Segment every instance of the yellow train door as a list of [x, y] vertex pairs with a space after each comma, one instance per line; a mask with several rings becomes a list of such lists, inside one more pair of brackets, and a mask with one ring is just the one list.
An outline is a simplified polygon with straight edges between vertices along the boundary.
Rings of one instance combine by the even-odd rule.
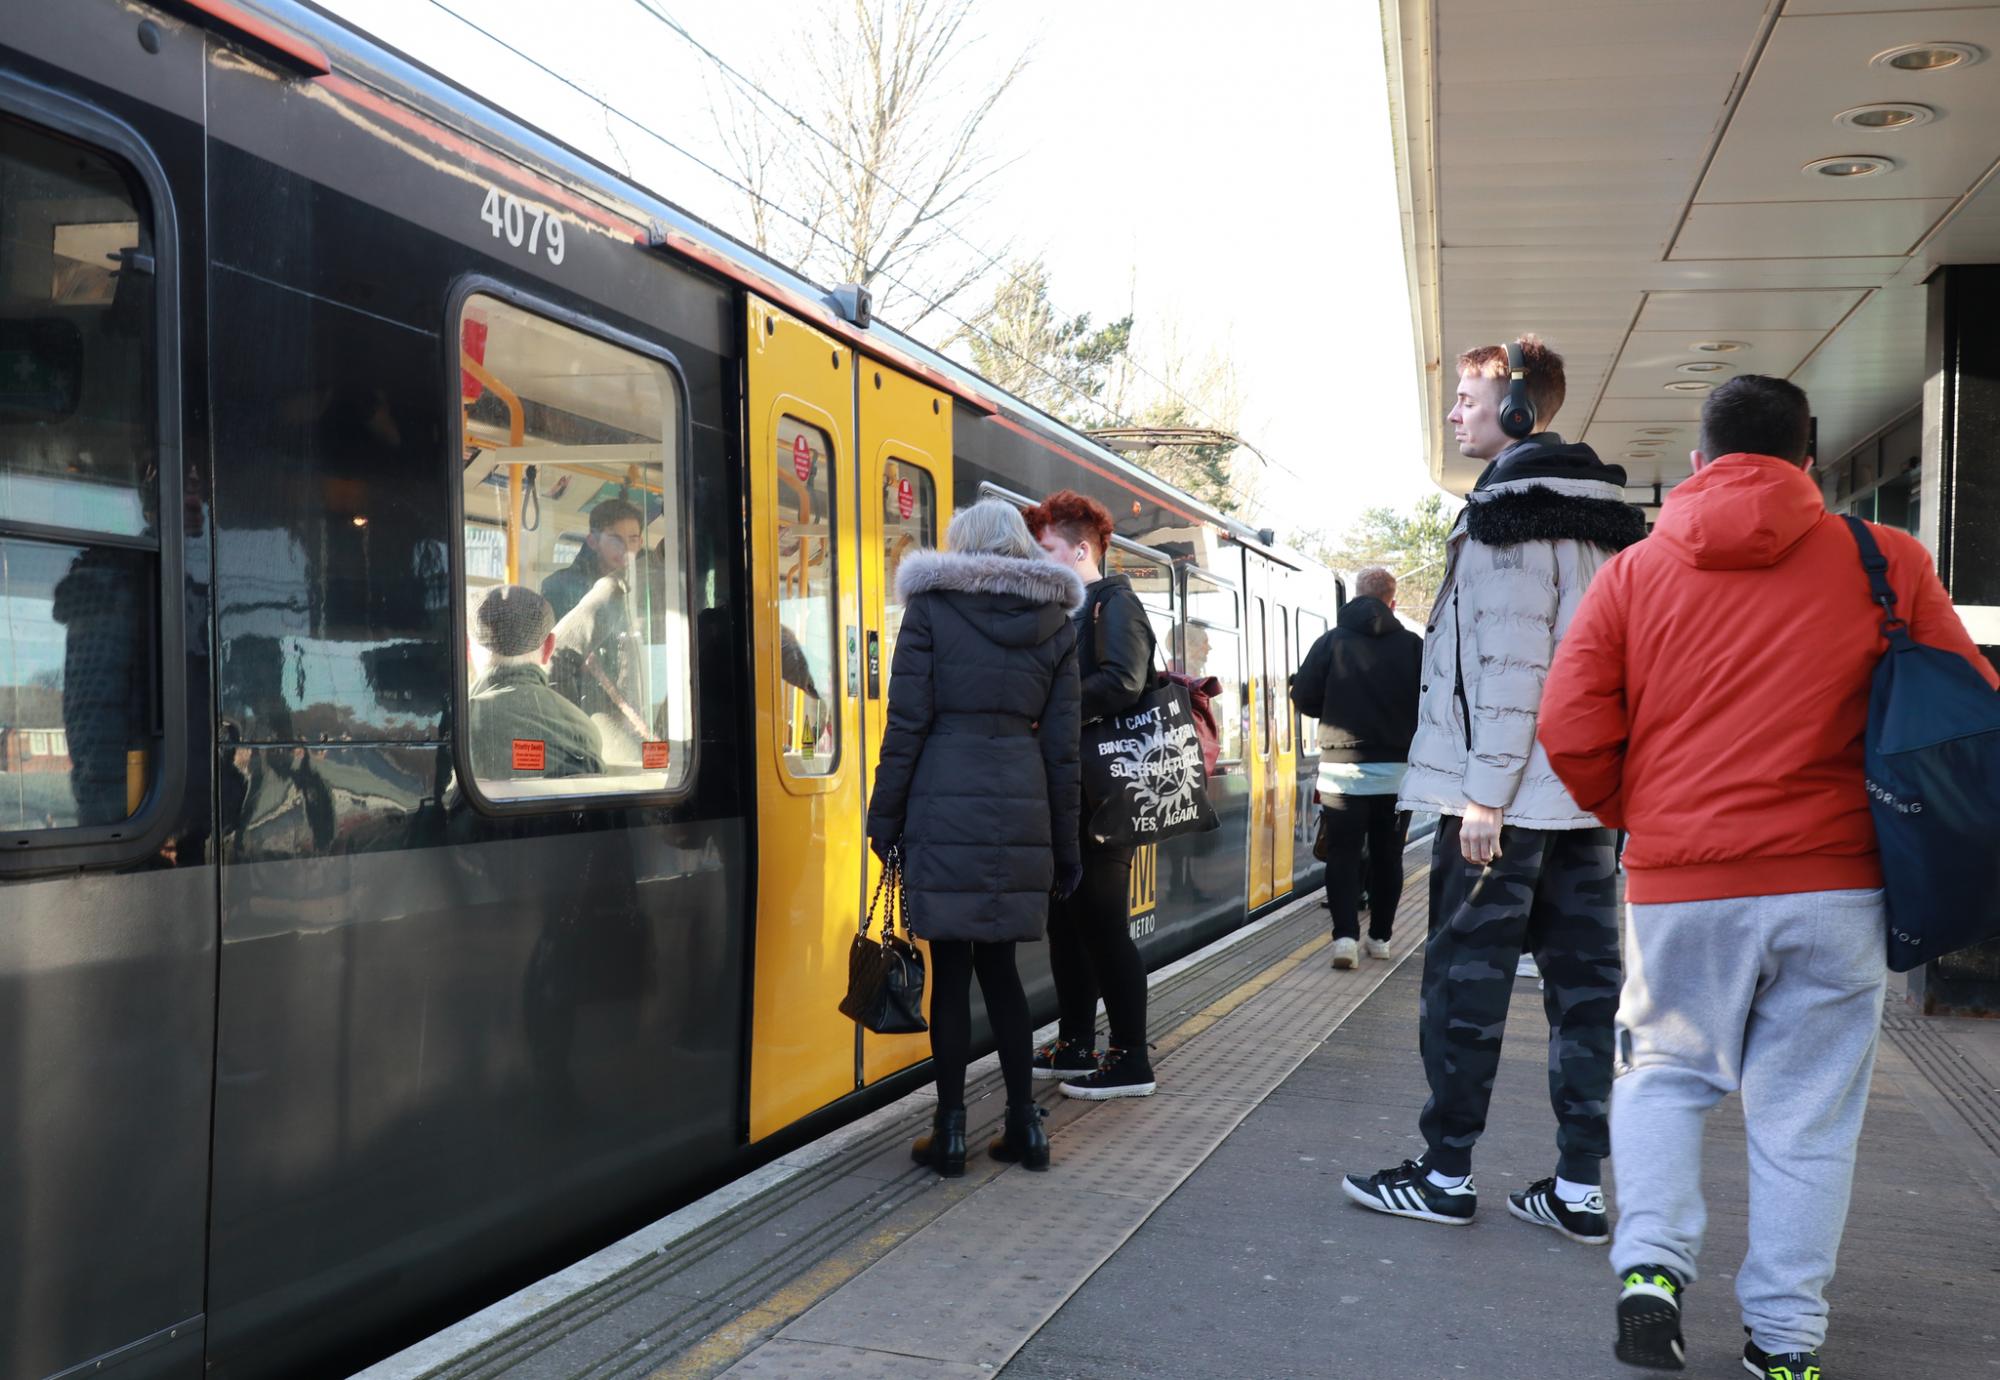
[[1274, 900], [1288, 895], [1293, 891], [1298, 810], [1296, 717], [1290, 702], [1290, 680], [1298, 659], [1291, 637], [1291, 611], [1284, 605], [1273, 603], [1266, 632], [1268, 701], [1272, 720], [1272, 891]]
[[1245, 766], [1250, 788], [1247, 903], [1252, 910], [1273, 900], [1272, 869], [1275, 841], [1273, 837], [1274, 786], [1267, 658], [1267, 601], [1263, 593], [1265, 579], [1254, 561], [1246, 561], [1246, 668], [1249, 727]]
[[[949, 397], [865, 359], [859, 361], [860, 550], [862, 569], [863, 681], [862, 709], [870, 788], [886, 721], [887, 694], [902, 606], [895, 589], [896, 571], [903, 557], [916, 548], [939, 546], [950, 509], [952, 409]], [[863, 1080], [873, 1082], [930, 1056], [925, 1035], [883, 1036], [862, 1032], [859, 1066]], [[871, 889], [881, 867], [870, 853], [864, 860]]]
[[751, 1139], [759, 1139], [855, 1089], [859, 1065], [856, 1027], [838, 1012], [864, 879], [865, 742], [861, 712], [862, 647], [857, 474], [853, 352], [822, 333], [753, 296], [748, 302], [746, 446], [753, 599], [747, 618], [752, 629], [758, 848], [749, 1113]]

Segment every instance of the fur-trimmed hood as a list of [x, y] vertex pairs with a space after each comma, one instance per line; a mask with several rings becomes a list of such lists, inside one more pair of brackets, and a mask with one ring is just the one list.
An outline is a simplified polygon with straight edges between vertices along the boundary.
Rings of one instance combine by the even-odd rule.
[[1042, 558], [1026, 559], [990, 554], [924, 550], [908, 554], [898, 567], [897, 586], [900, 598], [906, 602], [917, 594], [932, 592], [1007, 595], [1032, 603], [1058, 605], [1066, 616], [1082, 606], [1085, 590], [1081, 578], [1073, 571]]
[[1643, 512], [1625, 501], [1619, 485], [1598, 479], [1535, 479], [1500, 483], [1474, 495], [1465, 513], [1465, 532], [1473, 540], [1492, 547], [1510, 547], [1533, 541], [1575, 540], [1615, 552], [1637, 543], [1648, 534]]

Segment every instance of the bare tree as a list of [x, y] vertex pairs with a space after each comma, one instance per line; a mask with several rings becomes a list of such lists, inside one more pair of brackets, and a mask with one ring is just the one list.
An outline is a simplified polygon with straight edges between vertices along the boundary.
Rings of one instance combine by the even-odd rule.
[[[985, 252], [958, 227], [983, 205], [992, 180], [1011, 162], [992, 152], [990, 118], [1029, 62], [1028, 50], [981, 71], [974, 0], [822, 0], [821, 9], [790, 57], [758, 80], [730, 85], [716, 126], [736, 172], [749, 188], [750, 233], [759, 247], [786, 258], [820, 281], [866, 284], [899, 325], [912, 328], [996, 271], [1006, 246]], [[794, 114], [805, 127], [786, 129]]]

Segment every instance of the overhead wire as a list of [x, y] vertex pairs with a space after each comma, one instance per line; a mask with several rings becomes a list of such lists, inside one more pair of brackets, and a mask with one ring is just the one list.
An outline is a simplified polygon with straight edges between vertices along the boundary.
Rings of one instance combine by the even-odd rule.
[[[685, 25], [651, 0], [629, 0], [635, 6], [673, 32], [732, 79], [742, 89], [784, 115], [793, 124], [820, 141], [857, 170], [911, 208], [921, 210], [923, 204], [866, 163], [695, 36]], [[972, 251], [986, 270], [997, 269], [1017, 286], [1026, 283], [1019, 271], [1003, 263], [1001, 256], [979, 245], [943, 217], [935, 221], [945, 233]], [[1152, 382], [1215, 430], [1229, 432], [1213, 416], [1169, 382], [1128, 356], [1126, 365]], [[1281, 462], [1269, 460], [1261, 450], [1246, 442], [1245, 448], [1302, 483], [1306, 480]]]
[[[443, 0], [427, 0], [436, 9], [623, 120], [642, 133], [838, 251], [846, 248], [807, 220], [672, 139], [646, 125], [609, 100], [453, 8]], [[1083, 404], [1100, 408], [1125, 427], [1137, 426], [1130, 417], [1089, 396], [1038, 361], [991, 334], [886, 270], [878, 270], [879, 275], [964, 329], [1028, 367]], [[1252, 497], [1232, 484], [1224, 486], [1248, 505]], [[1304, 479], [1287, 469], [1295, 479]]]

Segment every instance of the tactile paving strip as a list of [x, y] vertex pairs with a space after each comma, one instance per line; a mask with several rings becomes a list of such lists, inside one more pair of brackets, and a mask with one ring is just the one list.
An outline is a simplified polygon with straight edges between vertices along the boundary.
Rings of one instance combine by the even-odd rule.
[[[1417, 946], [1421, 925], [1405, 922], [1389, 962], [1367, 961], [1356, 970], [1335, 971], [1323, 963], [1324, 943], [1310, 943], [1260, 980], [1254, 995], [1221, 1011], [1156, 1061], [1163, 1091], [1152, 1097], [1091, 1104], [1053, 1128], [1054, 1167], [1048, 1176], [1008, 1169], [783, 1328], [771, 1342], [723, 1373], [731, 1378], [787, 1373], [762, 1369], [762, 1351], [785, 1344], [839, 1347], [843, 1356], [879, 1355], [882, 1369], [835, 1372], [897, 1380], [911, 1355], [989, 1375], [1000, 1368], [1289, 1073]], [[1414, 885], [1406, 898], [1406, 917], [1424, 890]]]

